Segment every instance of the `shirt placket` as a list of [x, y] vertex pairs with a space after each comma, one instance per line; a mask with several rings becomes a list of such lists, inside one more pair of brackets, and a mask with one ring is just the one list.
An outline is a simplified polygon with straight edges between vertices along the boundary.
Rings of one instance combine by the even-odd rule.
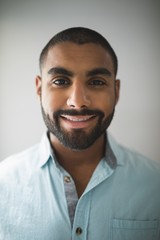
[[75, 213], [76, 206], [78, 201], [78, 197], [76, 189], [75, 184], [71, 176], [65, 171], [63, 171], [63, 175], [64, 187], [66, 199], [67, 205], [68, 207], [68, 211], [71, 223], [71, 226], [73, 226], [74, 217]]
[[85, 193], [87, 194], [82, 194], [82, 195], [77, 204], [75, 214], [72, 231], [72, 240], [87, 240], [88, 238], [88, 228], [90, 212], [91, 202], [91, 198], [92, 193], [90, 192]]
[[76, 187], [74, 181], [67, 171], [66, 172], [61, 166], [61, 171], [63, 172], [63, 176], [64, 188], [66, 199], [67, 204], [68, 208], [68, 212], [70, 219], [72, 230], [72, 240], [82, 240], [80, 239], [86, 240], [87, 238], [87, 230], [89, 219], [90, 206], [91, 192], [88, 193], [81, 196], [81, 197], [79, 200], [78, 197]]

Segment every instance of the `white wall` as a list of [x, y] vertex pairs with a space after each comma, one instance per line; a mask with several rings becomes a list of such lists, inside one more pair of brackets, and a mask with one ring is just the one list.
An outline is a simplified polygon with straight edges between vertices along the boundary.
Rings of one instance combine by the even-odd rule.
[[149, 157], [155, 159], [160, 159], [160, 100], [159, 96], [160, 86], [159, 74], [160, 64], [160, 30], [159, 26], [160, 18], [160, 7], [159, 0], [141, 0], [137, 1], [121, 0], [95, 0], [75, 1], [77, 0], [37, 1], [31, 0], [29, 1], [7, 0], [0, 4], [0, 37], [1, 41], [0, 46], [0, 160], [11, 154], [22, 150], [39, 141], [44, 130], [39, 104], [36, 97], [34, 82], [35, 75], [39, 73], [38, 66], [38, 59], [40, 51], [52, 36], [56, 33], [68, 27], [77, 26], [83, 26], [92, 28], [100, 32], [108, 39], [118, 55], [119, 61], [119, 71], [118, 76], [121, 80], [121, 97], [117, 109], [110, 131], [115, 138], [124, 145], [136, 150]]

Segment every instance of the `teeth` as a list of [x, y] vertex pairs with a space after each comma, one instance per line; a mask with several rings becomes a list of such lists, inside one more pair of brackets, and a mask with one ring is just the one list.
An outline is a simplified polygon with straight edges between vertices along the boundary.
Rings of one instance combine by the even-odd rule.
[[63, 117], [68, 120], [76, 122], [79, 122], [86, 121], [92, 118], [94, 116], [85, 116], [81, 117], [75, 116], [77, 117], [72, 116], [64, 115], [61, 117]]

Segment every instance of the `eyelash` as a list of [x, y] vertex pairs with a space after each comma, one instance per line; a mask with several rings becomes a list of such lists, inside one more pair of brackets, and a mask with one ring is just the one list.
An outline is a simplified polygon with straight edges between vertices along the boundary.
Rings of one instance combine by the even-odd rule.
[[102, 80], [96, 79], [95, 80], [91, 80], [89, 83], [89, 85], [96, 86], [102, 86], [107, 84]]
[[[69, 79], [60, 78], [58, 79], [57, 79], [53, 81], [52, 80], [52, 84], [54, 84], [58, 87], [63, 86], [67, 87], [68, 86], [72, 83], [71, 82]], [[106, 83], [104, 80], [97, 79], [93, 79], [88, 81], [88, 85], [95, 87], [99, 87], [107, 84]]]
[[70, 84], [70, 80], [65, 79], [61, 78], [57, 79], [51, 82], [54, 84], [58, 86], [65, 85], [66, 85], [66, 86]]

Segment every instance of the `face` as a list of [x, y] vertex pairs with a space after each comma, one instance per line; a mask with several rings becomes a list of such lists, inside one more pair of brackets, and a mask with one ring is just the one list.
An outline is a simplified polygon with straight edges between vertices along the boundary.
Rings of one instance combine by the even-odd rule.
[[56, 45], [50, 49], [42, 67], [41, 76], [36, 77], [36, 83], [37, 93], [41, 101], [42, 114], [46, 125], [50, 133], [56, 141], [73, 150], [83, 150], [88, 148], [98, 140], [105, 132], [113, 118], [115, 106], [118, 100], [119, 94], [119, 80], [115, 80], [114, 68], [112, 60], [110, 56], [105, 49], [98, 45], [89, 43], [89, 44], [78, 45], [70, 42], [65, 42]]

